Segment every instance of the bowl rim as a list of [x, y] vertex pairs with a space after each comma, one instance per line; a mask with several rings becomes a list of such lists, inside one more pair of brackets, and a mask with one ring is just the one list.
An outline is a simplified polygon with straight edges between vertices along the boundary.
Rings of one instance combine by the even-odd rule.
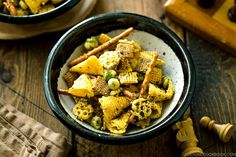
[[0, 13], [0, 21], [3, 22], [14, 24], [32, 24], [37, 23], [48, 20], [51, 18], [56, 17], [64, 13], [81, 1], [82, 0], [68, 0], [59, 5], [55, 8], [51, 10], [44, 13], [37, 14], [24, 16], [13, 16], [8, 14]]
[[[44, 90], [46, 99], [52, 111], [61, 122], [71, 130], [81, 136], [96, 142], [108, 144], [118, 144], [135, 143], [146, 140], [162, 132], [169, 127], [178, 121], [183, 115], [189, 106], [194, 92], [195, 86], [195, 81], [196, 77], [194, 64], [190, 53], [180, 38], [172, 31], [166, 26], [160, 22], [156, 20], [146, 16], [134, 13], [122, 12], [116, 12], [114, 13], [105, 13], [93, 16], [79, 23], [67, 31], [58, 41], [51, 50], [45, 65], [44, 74]], [[92, 22], [101, 20], [105, 18], [118, 18], [120, 17], [133, 18], [137, 18], [146, 19], [156, 25], [166, 34], [172, 39], [181, 51], [187, 64], [188, 69], [187, 70], [189, 76], [188, 79], [188, 83], [186, 93], [183, 98], [183, 100], [177, 109], [161, 123], [157, 131], [156, 125], [155, 125], [144, 132], [138, 132], [139, 137], [136, 136], [136, 134], [130, 134], [127, 136], [104, 136], [100, 134], [87, 129], [82, 126], [77, 126], [70, 120], [65, 116], [67, 116], [62, 110], [58, 110], [57, 103], [52, 93], [50, 74], [50, 70], [52, 66], [52, 62], [49, 62], [54, 59], [57, 50], [61, 43], [69, 38], [79, 27], [83, 26]]]

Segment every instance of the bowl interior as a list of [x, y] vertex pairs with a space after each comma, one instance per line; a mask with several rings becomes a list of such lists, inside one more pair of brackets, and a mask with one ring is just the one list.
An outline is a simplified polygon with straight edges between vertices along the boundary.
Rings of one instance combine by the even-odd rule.
[[[178, 37], [164, 25], [152, 19], [138, 15], [126, 13], [110, 13], [93, 17], [80, 23], [67, 32], [57, 43], [52, 50], [48, 58], [45, 69], [45, 76], [44, 80], [45, 94], [50, 107], [59, 119], [68, 127], [82, 136], [103, 143], [114, 143], [135, 142], [146, 139], [159, 133], [177, 121], [183, 114], [189, 105], [193, 93], [194, 85], [194, 70], [190, 54]], [[107, 33], [112, 36], [117, 34], [128, 27], [134, 27], [136, 31], [126, 38], [132, 39], [140, 43], [145, 50], [154, 50], [160, 52], [160, 58], [164, 60], [166, 63], [163, 67], [164, 73], [172, 79], [176, 93], [170, 101], [165, 104], [163, 114], [160, 118], [156, 120], [148, 127], [144, 129], [136, 128], [128, 129], [128, 132], [122, 136], [115, 136], [109, 132], [95, 130], [87, 124], [77, 120], [71, 112], [74, 103], [70, 97], [58, 95], [57, 90], [58, 87], [65, 88], [65, 84], [62, 80], [61, 77], [67, 69], [66, 62], [67, 62], [84, 51], [81, 45], [87, 37], [99, 35], [101, 33]], [[72, 119], [67, 117], [68, 113]]]
[[[167, 62], [162, 67], [165, 75], [171, 78], [173, 82], [176, 91], [173, 98], [169, 101], [165, 102], [165, 104], [162, 113], [163, 113], [161, 117], [153, 121], [150, 126], [143, 129], [136, 127], [131, 128], [127, 130], [126, 134], [134, 134], [143, 131], [148, 130], [152, 125], [156, 125], [160, 123], [164, 119], [168, 116], [175, 107], [182, 93], [184, 85], [184, 76], [180, 60], [178, 58], [173, 51], [164, 41], [157, 37], [145, 32], [141, 31], [135, 30], [135, 32], [129, 35], [126, 39], [133, 40], [141, 44], [141, 45], [144, 50], [155, 51], [159, 52], [159, 58]], [[60, 94], [59, 97], [61, 104], [64, 109], [76, 122], [85, 127], [93, 131], [109, 135], [110, 133], [106, 131], [102, 131], [95, 129], [88, 124], [77, 119], [75, 115], [72, 112], [73, 106], [74, 108], [75, 103], [71, 96], [65, 95]], [[61, 70], [58, 80], [57, 85], [58, 83], [58, 89], [68, 89], [66, 83], [63, 78], [64, 74], [69, 71], [68, 65], [70, 61], [82, 55], [85, 51], [83, 45], [79, 45], [75, 50], [64, 65]], [[113, 37], [119, 34], [125, 30], [117, 30], [107, 33], [109, 36]]]

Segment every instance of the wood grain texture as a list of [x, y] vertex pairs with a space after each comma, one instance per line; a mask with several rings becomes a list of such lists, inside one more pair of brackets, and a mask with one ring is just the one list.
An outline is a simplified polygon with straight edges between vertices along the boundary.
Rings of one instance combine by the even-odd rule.
[[235, 131], [232, 139], [226, 144], [222, 143], [214, 133], [200, 127], [199, 122], [202, 116], [207, 115], [219, 123], [232, 123], [235, 127], [236, 123], [236, 82], [236, 59], [232, 56], [226, 54], [223, 50], [219, 49], [213, 45], [201, 39], [197, 36], [187, 31], [187, 40], [189, 49], [192, 54], [195, 65], [196, 71], [196, 88], [194, 96], [191, 105], [192, 111], [192, 115], [195, 122], [195, 126], [200, 143], [205, 152], [218, 153], [236, 152], [236, 136]]
[[[0, 44], [1, 49], [0, 50], [0, 64], [3, 70], [1, 76], [1, 81], [14, 91], [20, 95], [30, 100], [34, 103], [45, 109], [48, 112], [52, 113], [46, 102], [44, 95], [43, 88], [43, 75], [44, 65], [51, 48], [55, 42], [59, 39], [59, 35], [50, 36], [50, 34], [46, 36], [41, 36], [34, 38], [34, 40], [29, 39], [25, 40], [15, 41], [1, 41]], [[8, 75], [9, 81], [5, 81], [2, 79], [3, 73], [7, 73], [5, 72], [9, 73]]]
[[175, 145], [175, 133], [171, 130], [173, 129], [169, 129], [160, 136], [154, 138], [140, 143], [125, 145], [109, 145], [96, 143], [77, 136], [76, 140], [77, 140], [78, 145], [77, 150], [77, 156], [80, 157], [133, 157], [164, 157], [162, 156], [171, 157], [177, 157], [179, 152]]

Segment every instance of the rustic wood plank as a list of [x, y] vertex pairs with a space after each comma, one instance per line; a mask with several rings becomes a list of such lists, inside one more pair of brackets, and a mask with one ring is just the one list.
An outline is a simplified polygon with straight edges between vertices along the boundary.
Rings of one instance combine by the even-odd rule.
[[195, 64], [196, 72], [196, 88], [194, 96], [191, 104], [192, 110], [192, 114], [195, 126], [196, 132], [199, 138], [200, 144], [205, 151], [209, 153], [212, 152], [226, 153], [227, 152], [235, 152], [236, 134], [234, 133], [232, 139], [226, 145], [219, 141], [218, 137], [211, 132], [207, 130], [203, 129], [199, 127], [199, 121], [202, 116], [206, 115], [217, 121], [219, 123], [226, 123], [231, 122], [234, 126], [236, 123], [236, 109], [235, 105], [236, 101], [236, 58], [225, 53], [224, 50], [219, 49], [216, 47], [195, 35], [190, 32], [187, 32], [187, 36], [188, 46], [193, 58]]
[[24, 95], [25, 91], [24, 90], [25, 83], [24, 81], [26, 70], [26, 64], [23, 64], [26, 59], [26, 55], [23, 53], [21, 52], [26, 51], [26, 48], [24, 47], [27, 45], [21, 42], [14, 43], [16, 42], [1, 41], [0, 44], [1, 49], [0, 50], [0, 66], [1, 70], [0, 77], [0, 81], [5, 84], [16, 92], [20, 94], [20, 95]]
[[58, 38], [48, 35], [40, 37], [34, 39], [31, 44], [27, 45], [28, 47], [27, 52], [25, 52], [27, 57], [27, 59], [24, 64], [28, 65], [26, 70], [25, 79], [26, 84], [25, 85], [25, 97], [29, 99], [36, 104], [39, 104], [41, 108], [45, 109], [46, 111], [51, 112], [51, 111], [46, 101], [43, 90], [43, 72], [45, 63], [48, 55], [51, 49]]
[[43, 75], [44, 65], [50, 50], [61, 35], [61, 33], [58, 33], [53, 35], [50, 34], [33, 38], [35, 40], [28, 39], [17, 41], [2, 41], [0, 44], [1, 49], [0, 50], [0, 65], [2, 70], [1, 75], [1, 81], [6, 84], [14, 91], [20, 95], [30, 100], [34, 103], [37, 104], [48, 112], [52, 112], [49, 107], [44, 96], [43, 87]]
[[76, 139], [78, 144], [77, 147], [77, 155], [80, 157], [131, 157], [129, 156], [136, 157], [147, 157], [151, 156], [156, 157], [160, 156], [173, 157], [178, 156], [178, 151], [179, 151], [175, 146], [175, 132], [173, 132], [171, 128], [161, 135], [149, 140], [140, 143], [124, 145], [111, 145], [101, 144], [90, 141], [78, 136], [77, 137]]

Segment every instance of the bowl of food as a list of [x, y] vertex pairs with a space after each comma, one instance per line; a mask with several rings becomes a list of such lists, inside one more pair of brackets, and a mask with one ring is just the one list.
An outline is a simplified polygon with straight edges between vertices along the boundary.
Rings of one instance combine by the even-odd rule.
[[97, 142], [113, 144], [119, 144], [139, 142], [155, 136], [159, 134], [179, 120], [187, 109], [191, 100], [194, 91], [195, 83], [195, 74], [193, 62], [189, 52], [179, 37], [163, 24], [151, 18], [136, 14], [128, 13], [106, 13], [89, 18], [77, 24], [62, 36], [52, 49], [45, 64], [44, 77], [44, 90], [47, 101], [51, 109], [56, 116], [63, 124], [76, 133], [81, 136]]
[[1, 0], [0, 3], [0, 21], [8, 23], [20, 24], [35, 23], [41, 22], [44, 21], [49, 20], [64, 13], [70, 9], [77, 4], [81, 0]]

